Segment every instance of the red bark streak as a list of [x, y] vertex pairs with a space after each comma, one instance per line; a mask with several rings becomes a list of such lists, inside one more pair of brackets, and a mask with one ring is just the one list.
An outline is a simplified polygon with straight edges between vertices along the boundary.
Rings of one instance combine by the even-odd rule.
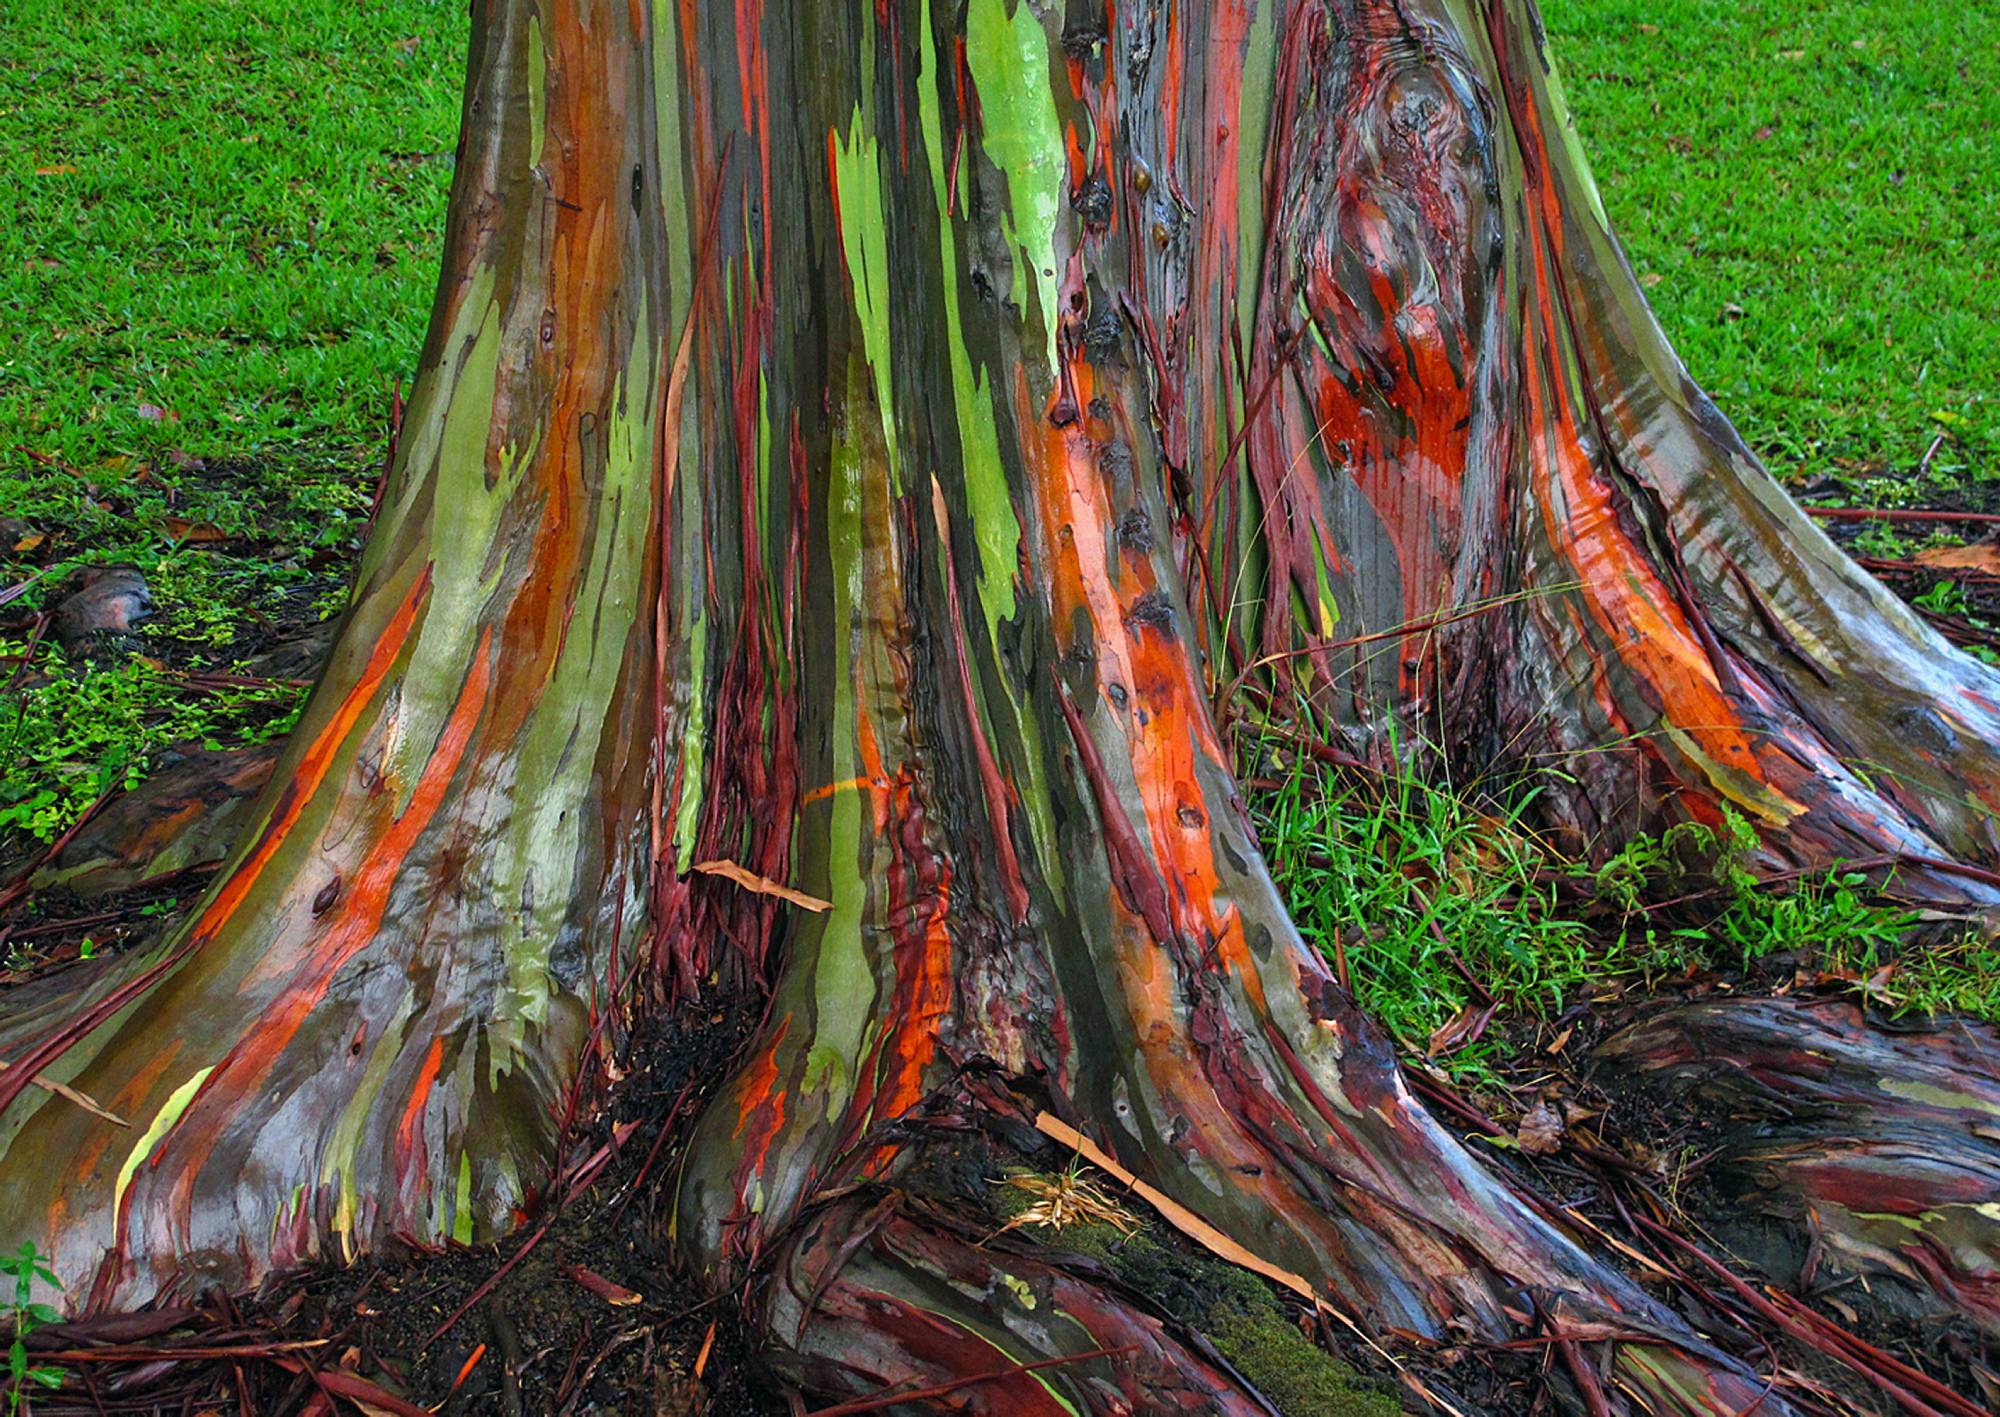
[[210, 899], [173, 953], [109, 993], [105, 998], [50, 1032], [0, 1076], [0, 1111], [11, 1105], [33, 1078], [63, 1053], [74, 1039], [109, 1019], [178, 966], [215, 935], [247, 897], [329, 771], [337, 755], [397, 659], [430, 585], [429, 567], [424, 568], [390, 618], [357, 679], [325, 726], [305, 749], [257, 837], [257, 845]]

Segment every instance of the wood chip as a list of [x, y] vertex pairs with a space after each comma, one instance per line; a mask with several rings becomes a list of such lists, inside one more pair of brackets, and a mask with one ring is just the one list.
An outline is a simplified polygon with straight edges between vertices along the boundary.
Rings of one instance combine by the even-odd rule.
[[832, 910], [832, 902], [801, 892], [753, 872], [733, 862], [720, 860], [696, 862], [691, 869], [697, 872], [723, 877], [753, 893], [773, 896], [810, 911], [821, 913]]
[[620, 1307], [636, 1306], [643, 1302], [643, 1296], [637, 1292], [618, 1284], [580, 1264], [562, 1265], [562, 1273], [609, 1304]]

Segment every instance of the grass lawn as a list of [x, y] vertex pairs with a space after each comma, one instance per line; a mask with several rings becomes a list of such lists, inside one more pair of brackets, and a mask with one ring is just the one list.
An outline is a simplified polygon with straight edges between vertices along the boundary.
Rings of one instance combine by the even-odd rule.
[[1938, 431], [1955, 435], [1933, 463], [1945, 475], [2000, 478], [2000, 99], [2000, 7], [1903, 4], [1888, 0], [1544, 0], [1547, 29], [1614, 226], [1687, 367], [1783, 478], [1915, 467]]
[[338, 610], [346, 548], [361, 524], [387, 429], [392, 381], [412, 369], [428, 316], [457, 124], [467, 22], [463, 0], [235, 0], [223, 6], [136, 0], [14, 0], [0, 51], [0, 167], [13, 189], [14, 218], [0, 225], [0, 555], [0, 586], [42, 572], [19, 606], [33, 606], [84, 562], [130, 562], [145, 574], [158, 605], [147, 654], [71, 676], [45, 643], [17, 707], [0, 718], [0, 858], [63, 827], [110, 783], [139, 775], [164, 744], [190, 739], [231, 743], [281, 727], [300, 694], [292, 687], [189, 691], [186, 672], [230, 669], [262, 625]]
[[[174, 741], [232, 743], [282, 730], [300, 692], [288, 684], [189, 691], [189, 674], [237, 669], [263, 627], [333, 614], [387, 432], [390, 383], [412, 370], [429, 312], [458, 111], [466, 22], [462, 0], [238, 0], [215, 6], [173, 0], [13, 0], [0, 65], [0, 167], [14, 186], [15, 219], [0, 226], [0, 558], [0, 590], [40, 574], [5, 613], [34, 607], [82, 563], [131, 562], [151, 582], [159, 610], [139, 657], [68, 667], [43, 643], [0, 714], [0, 861], [58, 833], [108, 785], [136, 779]], [[1834, 475], [1873, 501], [1920, 499], [1939, 481], [2000, 477], [2000, 182], [2000, 9], [1865, 0], [1548, 0], [1546, 24], [1613, 220], [1686, 362], [1785, 479], [1804, 486]], [[1383, 803], [1298, 788], [1263, 804], [1276, 867], [1309, 930], [1374, 940], [1358, 981], [1406, 1040], [1418, 1042], [1463, 1003], [1462, 980], [1433, 946], [1434, 894], [1471, 965], [1522, 999], [1550, 1005], [1589, 978], [1592, 933], [1543, 887], [1548, 859], [1469, 805], [1415, 783]], [[1834, 884], [1807, 896], [1801, 921], [1737, 904], [1710, 933], [1746, 955], [1837, 928], [1856, 968], [1868, 963], [1889, 926]], [[1687, 941], [1619, 931], [1635, 972], [1682, 962]], [[1477, 889], [1428, 891], [1476, 858], [1484, 863]], [[14, 673], [26, 646], [0, 635], [0, 677]], [[1927, 488], [1910, 474], [1942, 432]], [[1958, 1002], [1966, 991], [1936, 981], [1923, 1002]]]

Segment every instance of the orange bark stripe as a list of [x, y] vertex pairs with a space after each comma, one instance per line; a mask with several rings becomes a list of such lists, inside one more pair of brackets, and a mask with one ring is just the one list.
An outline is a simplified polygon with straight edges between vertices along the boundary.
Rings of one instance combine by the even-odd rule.
[[202, 939], [211, 938], [247, 895], [330, 770], [332, 762], [399, 655], [430, 585], [431, 573], [428, 563], [415, 581], [379, 637], [359, 678], [342, 700], [331, 720], [306, 750], [273, 815], [263, 829], [256, 850], [230, 877], [203, 911], [191, 932]]
[[[393, 887], [416, 840], [429, 825], [459, 767], [485, 702], [491, 679], [491, 629], [483, 633], [465, 684], [406, 808], [369, 853], [326, 936], [294, 970], [294, 986], [281, 991], [245, 1032], [244, 1039], [205, 1080], [175, 1131], [192, 1139], [174, 1188], [173, 1214], [188, 1217], [194, 1183], [221, 1129], [214, 1126], [190, 1126], [198, 1111], [205, 1115], [234, 1104], [256, 1087], [326, 993], [338, 969], [375, 939]], [[154, 1153], [152, 1164], [158, 1167], [169, 1153], [171, 1143], [163, 1143]]]
[[397, 1128], [397, 1152], [399, 1160], [407, 1159], [412, 1153], [422, 1112], [440, 1071], [444, 1044], [444, 1036], [438, 1035], [433, 1038], [418, 1072], [411, 1094]]

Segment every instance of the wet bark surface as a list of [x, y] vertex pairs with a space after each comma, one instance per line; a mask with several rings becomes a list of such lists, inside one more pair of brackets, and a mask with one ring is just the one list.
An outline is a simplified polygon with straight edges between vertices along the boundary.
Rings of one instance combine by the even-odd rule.
[[[1038, 9], [1001, 0], [848, 7], [479, 4], [443, 284], [382, 510], [325, 677], [209, 895], [161, 944], [0, 1000], [0, 1228], [50, 1252], [73, 1307], [100, 1312], [404, 1244], [483, 1243], [540, 1222], [644, 1015], [691, 1016], [748, 990], [762, 1022], [686, 1139], [661, 1253], [755, 1324], [774, 1378], [834, 1405], [902, 1383], [958, 1410], [1264, 1410], [1256, 1384], [1180, 1325], [1061, 1258], [995, 1251], [930, 1177], [967, 1130], [1028, 1136], [1045, 1113], [1372, 1343], [1536, 1353], [1561, 1400], [1587, 1411], [1803, 1411], [1832, 1400], [1775, 1372], [1750, 1330], [1810, 1326], [1641, 1286], [1599, 1234], [1477, 1162], [1414, 1094], [1391, 1049], [1292, 926], [1263, 865], [1212, 710], [1243, 683], [1305, 706], [1332, 751], [1375, 762], [1439, 725], [1446, 760], [1548, 774], [1550, 825], [1589, 850], [1670, 821], [1751, 822], [1768, 870], [1864, 858], [1923, 900], [1977, 906], [1994, 896], [1997, 677], [1951, 650], [1789, 505], [1671, 356], [1606, 229], [1525, 0]], [[1991, 1244], [1975, 1203], [1947, 1243], [1969, 1275]], [[121, 1133], [43, 1076], [136, 1123]], [[1974, 1308], [1976, 1283], [1933, 1286]]]

